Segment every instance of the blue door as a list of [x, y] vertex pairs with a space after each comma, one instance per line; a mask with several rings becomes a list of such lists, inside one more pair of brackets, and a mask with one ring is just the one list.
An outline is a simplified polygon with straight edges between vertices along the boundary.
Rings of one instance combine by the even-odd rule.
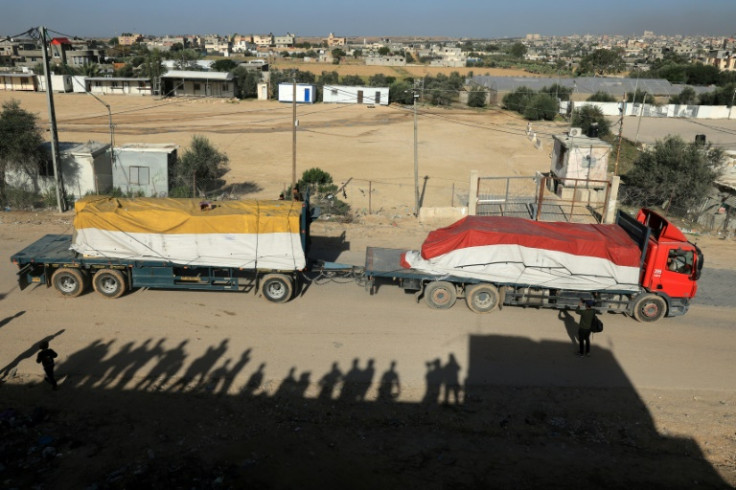
[[310, 96], [310, 88], [305, 88], [304, 93], [305, 100], [303, 101], [308, 103], [311, 101]]

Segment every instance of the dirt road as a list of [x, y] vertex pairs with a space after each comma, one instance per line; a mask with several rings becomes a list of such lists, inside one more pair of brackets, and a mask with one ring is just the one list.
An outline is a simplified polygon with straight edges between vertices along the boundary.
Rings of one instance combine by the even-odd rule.
[[[580, 360], [573, 356], [573, 319], [552, 310], [507, 308], [489, 315], [474, 315], [460, 303], [448, 311], [433, 311], [392, 285], [382, 286], [374, 297], [353, 283], [313, 284], [290, 304], [275, 305], [248, 294], [174, 291], [137, 291], [113, 301], [91, 293], [69, 300], [44, 287], [18, 292], [12, 263], [0, 262], [0, 429], [0, 477], [6, 487], [75, 488], [185, 487], [190, 488], [449, 488], [619, 488], [645, 485], [657, 488], [728, 487], [736, 484], [736, 442], [732, 417], [736, 406], [733, 315], [734, 241], [699, 236], [707, 266], [697, 301], [687, 315], [645, 327], [624, 316], [605, 316], [606, 332], [595, 336], [593, 358]], [[312, 229], [317, 251], [325, 258], [360, 265], [367, 245], [416, 249], [433, 226], [408, 218], [413, 200], [413, 115], [398, 107], [299, 106], [299, 172], [315, 165], [331, 173], [337, 182], [354, 181], [345, 189], [353, 209], [367, 210], [370, 181], [375, 215], [362, 216], [355, 224], [319, 223]], [[188, 144], [193, 134], [205, 134], [231, 157], [230, 184], [248, 184], [246, 197], [274, 198], [291, 176], [291, 109], [274, 103], [110, 97], [118, 143], [146, 142]], [[524, 136], [525, 122], [505, 113], [423, 109], [419, 125], [420, 173], [428, 175], [426, 205], [447, 206], [463, 198], [470, 169], [493, 175], [529, 175], [549, 168], [549, 144], [538, 149]], [[7, 257], [46, 233], [71, 233], [70, 215], [14, 212], [0, 213], [0, 257]], [[63, 141], [107, 140], [107, 112], [91, 97], [73, 94], [56, 98]], [[37, 343], [47, 336], [58, 353], [62, 388], [55, 393], [44, 384], [35, 357]], [[0, 94], [0, 101], [15, 98], [44, 119], [44, 94]], [[442, 405], [444, 390], [461, 383], [460, 404]]]
[[[593, 358], [580, 360], [573, 355], [574, 318], [552, 310], [510, 308], [488, 315], [474, 315], [462, 303], [447, 311], [433, 311], [392, 285], [381, 286], [374, 297], [354, 283], [312, 284], [299, 299], [277, 306], [250, 294], [174, 291], [136, 291], [117, 300], [107, 300], [94, 293], [68, 300], [43, 287], [21, 292], [15, 287], [12, 263], [0, 264], [0, 291], [4, 292], [0, 355], [9, 377], [1, 389], [8, 395], [0, 407], [20, 409], [51, 404], [71, 413], [46, 415], [76, 426], [75, 407], [104, 434], [123, 437], [119, 432], [133, 431], [140, 440], [122, 445], [142, 454], [145, 476], [158, 475], [145, 453], [179, 452], [173, 434], [184, 430], [209, 478], [219, 479], [220, 465], [234, 450], [238, 465], [252, 457], [235, 449], [244, 440], [267, 487], [286, 488], [299, 484], [277, 473], [272, 458], [286, 450], [288, 465], [308, 472], [316, 487], [326, 455], [343, 465], [354, 465], [354, 457], [364, 461], [336, 479], [365, 478], [371, 464], [389, 472], [389, 486], [404, 485], [420, 474], [450, 475], [463, 481], [505, 481], [497, 470], [472, 471], [481, 445], [523, 474], [530, 456], [539, 467], [550, 468], [602, 445], [620, 461], [640, 461], [641, 478], [658, 463], [655, 482], [686, 488], [696, 479], [718, 485], [736, 482], [732, 416], [736, 402], [732, 348], [736, 343], [733, 299], [710, 292], [708, 303], [696, 303], [688, 315], [645, 326], [620, 315], [607, 315], [605, 333], [595, 335]], [[355, 262], [367, 245], [415, 247], [427, 231], [415, 224], [388, 222], [369, 226], [320, 223], [314, 227], [315, 241], [345, 235], [343, 246], [321, 249], [336, 259]], [[68, 217], [6, 212], [3, 217], [1, 253], [5, 257], [46, 232], [69, 232]], [[78, 437], [82, 450], [65, 440], [68, 459], [52, 471], [71, 471], [70, 464], [98, 446], [100, 471], [91, 472], [82, 483], [106, 481], [116, 471], [124, 472], [123, 482], [135, 481], [135, 467], [123, 465], [98, 437]], [[34, 346], [47, 335], [60, 354], [58, 372], [63, 378], [60, 392], [47, 392], [34, 359]], [[459, 413], [428, 410], [442, 400], [447, 366], [456, 363], [463, 390]], [[716, 267], [727, 263], [734, 244], [705, 238], [700, 244]], [[398, 375], [401, 393], [386, 406], [379, 401], [380, 380], [388, 371]], [[304, 430], [293, 443], [295, 454], [274, 440], [277, 433], [289, 439]], [[303, 451], [322, 462], [306, 471], [299, 462]], [[253, 473], [240, 469], [229, 481], [252, 482]], [[565, 447], [551, 460], [546, 445], [556, 440]], [[592, 413], [596, 433], [575, 421]], [[345, 376], [342, 387], [329, 381], [337, 369]], [[197, 437], [182, 428], [182, 424], [203, 430]], [[572, 489], [576, 485], [563, 473], [557, 477]], [[355, 397], [340, 403], [343, 391]], [[663, 457], [661, 452], [690, 456]], [[13, 390], [30, 382], [32, 389]], [[382, 433], [388, 423], [393, 437]], [[625, 484], [614, 478], [610, 488]], [[255, 419], [264, 433], [250, 426]], [[231, 441], [228, 430], [241, 434]], [[186, 407], [182, 414], [171, 403]], [[238, 430], [225, 428], [238, 421]], [[333, 448], [344, 448], [338, 457]]]

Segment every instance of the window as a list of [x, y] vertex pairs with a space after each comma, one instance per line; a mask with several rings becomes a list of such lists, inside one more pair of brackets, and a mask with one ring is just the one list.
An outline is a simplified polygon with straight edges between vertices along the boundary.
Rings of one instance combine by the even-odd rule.
[[229, 89], [229, 85], [228, 83], [224, 83], [223, 86], [223, 91], [228, 91]]
[[693, 269], [693, 264], [694, 254], [692, 250], [686, 251], [673, 249], [669, 251], [667, 261], [667, 269], [674, 272], [685, 274], [689, 274]]
[[194, 91], [198, 91], [202, 88], [201, 87], [199, 83], [194, 83], [193, 85], [193, 89]]
[[139, 166], [130, 166], [129, 169], [129, 185], [149, 185], [149, 167]]

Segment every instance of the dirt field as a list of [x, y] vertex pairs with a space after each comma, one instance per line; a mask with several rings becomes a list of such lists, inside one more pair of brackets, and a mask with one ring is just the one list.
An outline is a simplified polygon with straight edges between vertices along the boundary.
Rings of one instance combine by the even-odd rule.
[[[0, 262], [0, 479], [7, 488], [458, 488], [733, 488], [736, 483], [736, 453], [733, 330], [736, 241], [690, 234], [703, 250], [707, 266], [696, 303], [687, 315], [644, 327], [622, 315], [607, 315], [605, 332], [594, 337], [594, 357], [580, 360], [573, 356], [573, 324], [562, 312], [508, 307], [489, 315], [475, 315], [459, 304], [450, 311], [432, 311], [389, 284], [373, 296], [354, 283], [311, 284], [299, 299], [277, 306], [248, 294], [137, 290], [115, 301], [90, 293], [70, 300], [43, 286], [19, 292], [12, 263]], [[368, 209], [366, 192], [371, 185], [375, 215], [362, 215], [353, 223], [317, 222], [312, 229], [317, 257], [361, 265], [367, 245], [414, 249], [439, 222], [422, 224], [410, 217], [413, 200], [413, 114], [396, 107], [299, 106], [298, 170], [318, 166], [343, 183], [354, 210]], [[176, 143], [186, 148], [193, 134], [203, 134], [231, 157], [228, 183], [242, 185], [245, 197], [274, 198], [291, 177], [291, 107], [274, 103], [109, 97], [119, 143]], [[419, 119], [420, 175], [427, 175], [426, 204], [446, 207], [463, 199], [470, 169], [491, 175], [525, 175], [549, 169], [548, 136], [539, 150], [523, 135], [527, 123], [507, 113], [424, 109]], [[71, 233], [71, 216], [47, 212], [0, 212], [0, 255], [7, 257], [46, 233]], [[107, 113], [100, 103], [85, 95], [59, 95], [56, 99], [62, 141], [108, 140]], [[460, 403], [445, 403], [431, 368], [434, 362], [447, 366], [456, 357], [464, 386]], [[60, 391], [50, 391], [35, 360], [37, 342], [45, 337], [59, 353]], [[380, 380], [393, 363], [402, 383], [399, 396], [380, 398]], [[0, 100], [19, 98], [23, 107], [46, 117], [43, 94], [0, 94]], [[346, 375], [355, 360], [369, 380], [329, 384], [333, 364]], [[542, 135], [563, 129], [552, 125], [538, 129]], [[343, 390], [363, 395], [342, 397]]]
[[[225, 176], [227, 183], [238, 187], [250, 198], [274, 198], [290, 183], [292, 171], [292, 105], [273, 102], [201, 99], [156, 99], [148, 97], [108, 96], [104, 99], [112, 108], [116, 143], [175, 143], [184, 151], [194, 134], [206, 136], [219, 149], [229, 155], [231, 171]], [[412, 111], [396, 106], [368, 108], [363, 106], [317, 104], [297, 106], [297, 179], [306, 169], [318, 167], [330, 173], [338, 185], [351, 180], [345, 190], [348, 202], [357, 210], [381, 210], [389, 214], [404, 215], [414, 208], [414, 148]], [[421, 107], [418, 119], [418, 170], [425, 206], [452, 206], [466, 200], [470, 170], [499, 175], [533, 175], [536, 170], [549, 170], [550, 137], [545, 134], [562, 131], [562, 125], [542, 124], [537, 129], [545, 144], [539, 149], [525, 136], [526, 121], [506, 112], [445, 109]], [[56, 94], [55, 100], [60, 142], [110, 141], [108, 112], [98, 101], [85, 94]], [[17, 98], [23, 108], [37, 114], [42, 125], [48, 121], [45, 94], [0, 92], [0, 101]]]

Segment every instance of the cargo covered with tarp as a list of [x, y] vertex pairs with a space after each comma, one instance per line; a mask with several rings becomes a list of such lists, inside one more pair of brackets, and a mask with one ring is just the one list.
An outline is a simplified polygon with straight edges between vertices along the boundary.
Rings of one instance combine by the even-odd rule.
[[151, 198], [121, 199], [117, 198], [86, 197], [75, 203], [74, 232], [71, 249], [85, 256], [125, 259], [165, 261], [190, 266], [217, 266], [250, 269], [300, 270], [305, 267], [306, 261], [300, 233], [300, 220], [303, 203], [294, 201], [258, 201], [254, 200], [205, 202], [195, 199]]
[[641, 251], [624, 229], [617, 225], [601, 224], [581, 224], [561, 222], [539, 222], [520, 218], [469, 216], [448, 227], [432, 231], [423, 244], [420, 251], [407, 251], [400, 262], [403, 267], [438, 276], [451, 276], [492, 283], [584, 291], [608, 290], [625, 291], [638, 291], [639, 284]]

